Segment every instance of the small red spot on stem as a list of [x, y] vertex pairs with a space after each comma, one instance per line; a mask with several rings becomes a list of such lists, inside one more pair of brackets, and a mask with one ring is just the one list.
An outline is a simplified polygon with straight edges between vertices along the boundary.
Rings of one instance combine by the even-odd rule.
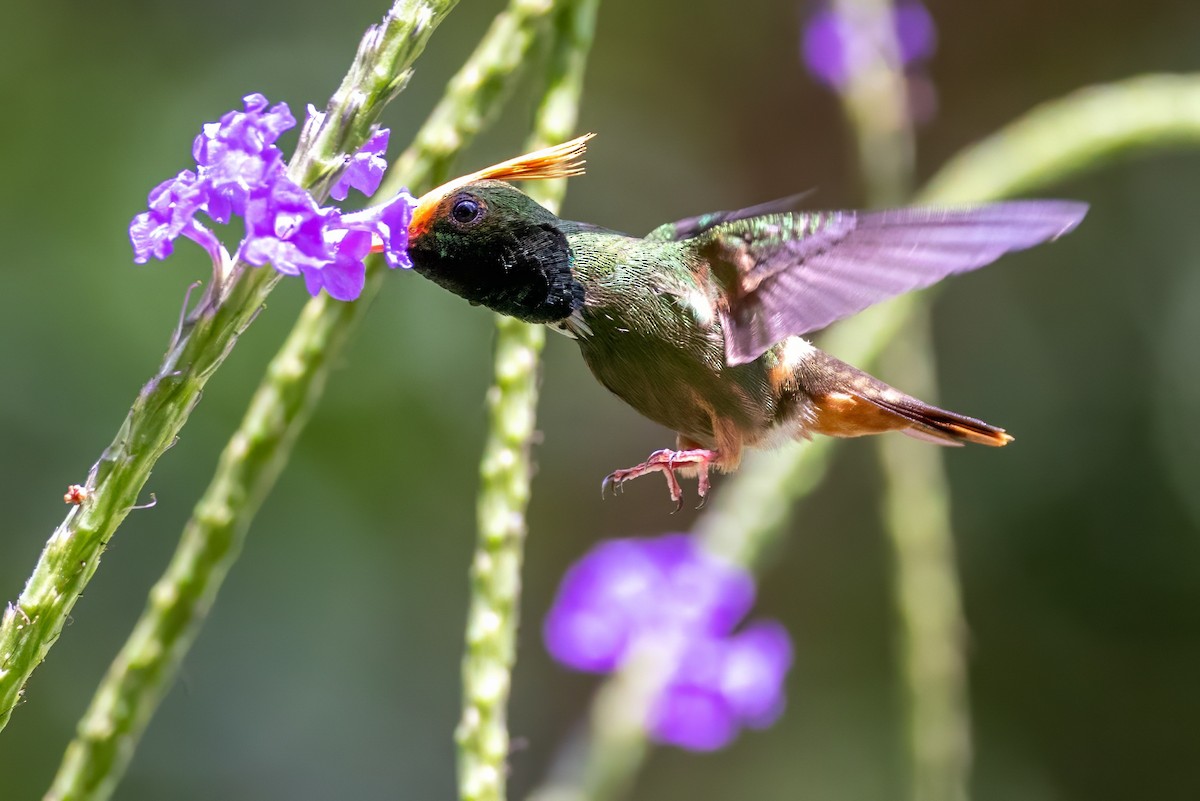
[[87, 487], [77, 484], [73, 484], [68, 487], [67, 491], [64, 495], [64, 503], [75, 505], [80, 505], [91, 497], [91, 492]]

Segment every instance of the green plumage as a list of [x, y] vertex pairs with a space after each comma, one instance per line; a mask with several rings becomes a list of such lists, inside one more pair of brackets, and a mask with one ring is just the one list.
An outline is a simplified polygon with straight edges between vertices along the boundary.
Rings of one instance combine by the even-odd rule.
[[721, 291], [697, 250], [697, 241], [646, 240], [566, 223], [564, 227], [573, 256], [573, 271], [585, 288], [585, 302], [578, 315], [582, 326], [567, 322], [568, 331], [577, 338], [583, 359], [599, 381], [645, 416], [708, 448], [716, 447], [712, 421], [714, 413], [732, 421], [740, 430], [761, 430], [775, 423], [776, 404], [766, 371], [779, 360], [773, 351], [746, 365], [725, 366], [724, 337], [717, 309]]
[[777, 441], [819, 434], [846, 437], [896, 430], [942, 444], [1005, 444], [1011, 439], [1000, 428], [922, 403], [813, 347], [799, 336], [892, 296], [989, 263], [1006, 252], [1026, 248], [1071, 230], [1083, 216], [1085, 205], [1062, 201], [1025, 201], [963, 209], [904, 209], [876, 212], [790, 212], [796, 197], [737, 211], [716, 212], [660, 226], [643, 239], [559, 218], [507, 184], [485, 180], [456, 185], [426, 201], [410, 226], [409, 252], [416, 270], [468, 300], [527, 321], [545, 323], [576, 339], [586, 363], [600, 382], [642, 414], [678, 433], [677, 451], [657, 451], [643, 464], [610, 475], [615, 484], [656, 470], [665, 473], [673, 500], [681, 498], [676, 469], [697, 471], [703, 496], [710, 464], [727, 471], [737, 467], [744, 447], [765, 447]]

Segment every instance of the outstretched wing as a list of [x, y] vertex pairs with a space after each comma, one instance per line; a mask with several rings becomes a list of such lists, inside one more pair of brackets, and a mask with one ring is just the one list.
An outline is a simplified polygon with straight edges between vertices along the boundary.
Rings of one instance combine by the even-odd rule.
[[722, 286], [728, 307], [722, 311], [728, 364], [749, 363], [782, 339], [816, 330], [888, 298], [932, 284], [949, 275], [983, 267], [1008, 252], [1025, 249], [1067, 233], [1082, 220], [1088, 205], [1079, 202], [1034, 200], [1000, 203], [960, 209], [915, 208], [880, 211], [777, 214], [718, 224], [695, 238], [696, 247]]
[[794, 211], [803, 199], [811, 195], [814, 190], [809, 190], [804, 192], [742, 209], [712, 212], [660, 225], [643, 238], [654, 241], [676, 241], [694, 237], [721, 224], [749, 218]]

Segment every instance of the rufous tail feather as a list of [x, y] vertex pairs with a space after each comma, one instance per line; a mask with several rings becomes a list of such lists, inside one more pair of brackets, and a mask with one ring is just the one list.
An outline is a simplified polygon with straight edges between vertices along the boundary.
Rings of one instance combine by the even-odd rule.
[[860, 370], [798, 340], [791, 340], [802, 353], [789, 368], [784, 351], [785, 366], [771, 377], [782, 397], [790, 388], [801, 387], [810, 399], [806, 428], [816, 433], [838, 437], [854, 437], [899, 430], [915, 438], [944, 445], [960, 446], [968, 442], [996, 447], [1005, 445], [1013, 439], [1004, 430], [974, 418], [952, 412], [927, 404], [896, 389]]
[[1002, 429], [980, 420], [932, 406], [907, 396], [896, 399], [890, 399], [866, 397], [864, 399], [881, 409], [908, 422], [909, 426], [902, 429], [903, 433], [922, 440], [944, 445], [961, 446], [967, 442], [996, 447], [1007, 445], [1014, 438]]

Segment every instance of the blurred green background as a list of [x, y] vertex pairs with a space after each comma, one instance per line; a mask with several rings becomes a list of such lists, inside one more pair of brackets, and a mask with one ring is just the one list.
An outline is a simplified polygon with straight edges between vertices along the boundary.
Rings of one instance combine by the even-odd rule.
[[[1067, 239], [949, 284], [936, 303], [935, 330], [944, 405], [1006, 426], [1019, 440], [1001, 453], [973, 447], [946, 454], [967, 612], [977, 800], [1200, 799], [1200, 369], [1200, 152], [1172, 152], [1121, 162], [1052, 192], [1094, 204], [1086, 223]], [[451, 735], [458, 716], [458, 672], [491, 340], [491, 318], [412, 274], [394, 274], [340, 368], [183, 671], [152, 725], [117, 799], [450, 799], [454, 787]], [[0, 539], [0, 598], [14, 599], [63, 509], [61, 492], [84, 477], [164, 351], [187, 285], [207, 270], [198, 248], [185, 244], [168, 263], [133, 267], [125, 228], [154, 184], [188, 166], [192, 136], [252, 90], [293, 105], [325, 104], [381, 1], [19, 3], [0, 26], [0, 181], [0, 502], [8, 515]], [[804, 3], [604, 0], [580, 124], [596, 132], [586, 177], [572, 182], [565, 215], [635, 232], [691, 213], [745, 205], [817, 186], [814, 203], [828, 208], [862, 201], [837, 102], [806, 76], [797, 53]], [[798, 644], [785, 717], [716, 756], [656, 753], [635, 799], [895, 800], [907, 786], [887, 545], [880, 531], [875, 448], [863, 440], [844, 444], [829, 479], [803, 509], [763, 580], [756, 614], [782, 618]], [[660, 481], [635, 482], [620, 499], [599, 500], [600, 478], [673, 440], [594, 383], [568, 340], [552, 336], [547, 351], [521, 645], [512, 714], [512, 797], [524, 796], [586, 705], [595, 680], [558, 669], [542, 651], [538, 626], [564, 568], [598, 539], [685, 529], [695, 512], [672, 515]], [[130, 516], [0, 742], [0, 799], [40, 798], [95, 684], [138, 614], [253, 387], [306, 297], [301, 281], [284, 281], [148, 483], [159, 505]], [[1200, 70], [1200, 6], [1193, 0], [958, 3], [932, 2], [941, 44], [931, 68], [941, 111], [920, 134], [919, 174], [927, 177], [951, 154], [1036, 104], [1084, 85], [1151, 71]], [[464, 2], [435, 35], [411, 85], [388, 113], [397, 154], [502, 2]], [[460, 166], [470, 170], [517, 152], [532, 103], [526, 91]]]

